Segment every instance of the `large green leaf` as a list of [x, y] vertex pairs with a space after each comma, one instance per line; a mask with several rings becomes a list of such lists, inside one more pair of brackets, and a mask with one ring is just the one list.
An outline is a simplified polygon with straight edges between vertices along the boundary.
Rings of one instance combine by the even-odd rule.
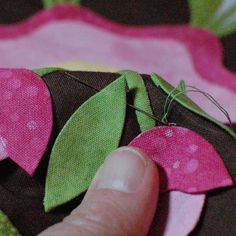
[[127, 84], [123, 75], [105, 88], [90, 98], [73, 114], [64, 127], [57, 138], [51, 154], [46, 181], [46, 189], [44, 202], [45, 210], [48, 211], [60, 205], [69, 201], [83, 192], [88, 188], [97, 170], [102, 164], [105, 158], [110, 152], [118, 147], [122, 133], [125, 120]]
[[[123, 72], [119, 72], [124, 75], [128, 85], [129, 91], [133, 94], [134, 98], [134, 106], [152, 115], [153, 115], [153, 112], [151, 107], [149, 98], [148, 93], [141, 75], [133, 71], [121, 71]], [[144, 131], [151, 128], [155, 126], [155, 120], [151, 118], [143, 113], [137, 110], [136, 112], [137, 120], [139, 124], [141, 131]]]
[[191, 13], [191, 24], [208, 29], [216, 33], [217, 35], [222, 36], [226, 35], [235, 31], [236, 29], [236, 1], [234, 0], [189, 0], [189, 2]]
[[20, 236], [20, 233], [18, 231], [12, 224], [6, 215], [0, 210], [0, 236]]
[[[175, 89], [174, 87], [164, 80], [159, 77], [155, 74], [154, 73], [151, 77], [151, 78], [155, 85], [159, 87], [160, 86], [163, 90], [165, 92], [172, 97], [175, 101], [179, 103], [186, 108], [199, 115], [213, 122], [222, 128], [226, 131], [233, 137], [236, 139], [236, 134], [232, 129], [225, 125], [220, 122], [214, 118], [212, 117], [204, 111], [196, 104], [189, 98], [183, 93], [180, 93], [180, 90]], [[180, 86], [183, 87], [183, 86], [184, 85]]]
[[43, 3], [44, 7], [50, 7], [57, 4], [65, 3], [80, 4], [81, 0], [43, 0]]

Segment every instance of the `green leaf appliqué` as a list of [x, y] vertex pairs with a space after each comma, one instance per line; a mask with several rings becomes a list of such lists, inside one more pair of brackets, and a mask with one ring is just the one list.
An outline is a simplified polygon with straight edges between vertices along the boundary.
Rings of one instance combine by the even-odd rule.
[[[141, 76], [137, 73], [132, 71], [121, 71], [120, 73], [124, 75], [130, 92], [133, 94], [134, 98], [134, 105], [140, 109], [150, 114], [154, 114], [151, 107], [149, 98], [148, 93], [143, 80]], [[137, 120], [139, 124], [140, 128], [142, 132], [149, 129], [153, 127], [155, 127], [155, 120], [154, 120], [148, 116], [139, 111], [136, 111]]]
[[50, 7], [57, 4], [67, 3], [76, 4], [80, 4], [80, 1], [82, 0], [43, 0], [43, 3], [44, 7]]
[[102, 165], [104, 160], [109, 153], [118, 147], [122, 133], [125, 120], [126, 106], [126, 99], [127, 85], [124, 76], [122, 76], [89, 99], [81, 106], [76, 111], [67, 122], [57, 138], [52, 151], [49, 163], [46, 181], [46, 189], [44, 202], [45, 210], [48, 211], [58, 206], [71, 200], [86, 190], [89, 186], [98, 168]]
[[0, 235], [3, 236], [20, 236], [20, 233], [18, 231], [12, 224], [6, 215], [0, 210]]
[[235, 15], [236, 7], [236, 1], [234, 0], [189, 0], [189, 3], [191, 11], [191, 24], [197, 26], [205, 28], [210, 30], [214, 32], [219, 36], [223, 36], [231, 33], [235, 31], [236, 29], [236, 13]]

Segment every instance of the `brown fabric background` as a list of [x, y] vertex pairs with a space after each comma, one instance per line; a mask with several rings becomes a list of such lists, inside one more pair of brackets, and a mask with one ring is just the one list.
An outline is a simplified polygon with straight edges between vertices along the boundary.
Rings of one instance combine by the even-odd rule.
[[[62, 70], [45, 75], [44, 78], [51, 92], [53, 101], [54, 113], [54, 125], [53, 134], [47, 151], [41, 164], [33, 178], [28, 175], [10, 160], [6, 160], [0, 163], [0, 207], [10, 218], [24, 236], [30, 236], [35, 235], [51, 225], [59, 221], [71, 211], [76, 205], [80, 203], [83, 196], [79, 196], [78, 198], [48, 214], [44, 213], [42, 204], [44, 192], [44, 185], [49, 156], [51, 149], [56, 137], [68, 119], [79, 106], [95, 93], [94, 89], [89, 88], [82, 84], [77, 80], [67, 76]], [[236, 231], [235, 221], [236, 222], [235, 210], [236, 208], [236, 188], [219, 190], [208, 193], [208, 197], [201, 222], [192, 235], [211, 235], [218, 236], [222, 235], [233, 236]], [[236, 178], [236, 164], [235, 160], [236, 154], [236, 141], [229, 135], [220, 128], [207, 120], [198, 116], [177, 104], [174, 104], [169, 119], [170, 121], [193, 130], [201, 135], [214, 145], [223, 158], [232, 175]], [[119, 76], [116, 74], [87, 72], [69, 72], [96, 88], [101, 89]], [[155, 115], [160, 118], [163, 111], [163, 107], [166, 96], [160, 88], [156, 88], [148, 76], [143, 76], [148, 90]], [[126, 145], [140, 132], [133, 109], [128, 108], [124, 133], [121, 141], [121, 145]], [[129, 102], [132, 102], [132, 98], [129, 94]]]
[[[54, 128], [52, 137], [47, 151], [33, 179], [10, 160], [6, 160], [0, 163], [0, 209], [5, 211], [13, 222], [19, 229], [23, 236], [28, 236], [35, 235], [49, 226], [59, 221], [73, 209], [82, 200], [81, 196], [64, 206], [49, 214], [44, 214], [42, 202], [44, 193], [44, 184], [48, 160], [51, 148], [54, 141], [59, 132], [65, 123], [75, 110], [95, 92], [92, 89], [86, 88], [77, 81], [68, 77], [62, 72], [47, 74], [44, 78], [48, 85], [52, 94], [54, 106]], [[121, 0], [114, 1], [102, 0], [97, 1], [91, 0], [82, 0], [81, 4], [110, 19], [122, 23], [136, 25], [146, 25], [187, 23], [189, 19], [189, 11], [186, 0], [177, 0], [169, 1], [163, 0], [153, 1], [133, 0], [129, 1]], [[225, 190], [218, 190], [208, 193], [208, 197], [204, 212], [200, 223], [192, 235], [197, 235], [210, 236], [208, 235], [220, 236], [224, 235], [231, 236], [235, 235], [236, 229], [236, 188]], [[236, 180], [236, 154], [235, 141], [221, 129], [210, 122], [195, 115], [177, 104], [175, 104], [170, 117], [170, 121], [194, 130], [203, 136], [214, 145], [223, 158], [231, 173]], [[41, 0], [0, 0], [0, 23], [11, 23], [20, 21], [32, 15], [43, 8]], [[221, 39], [224, 47], [225, 53], [224, 61], [227, 67], [236, 72], [236, 32]], [[74, 72], [74, 74], [85, 80], [100, 89], [117, 77], [117, 75], [101, 73], [90, 73]], [[136, 118], [132, 109], [128, 108], [124, 134], [122, 138], [121, 145], [125, 145], [140, 132], [137, 123]], [[161, 90], [154, 87], [150, 81], [148, 76], [144, 76], [150, 95], [155, 114], [159, 117], [162, 111], [163, 103], [166, 97]]]

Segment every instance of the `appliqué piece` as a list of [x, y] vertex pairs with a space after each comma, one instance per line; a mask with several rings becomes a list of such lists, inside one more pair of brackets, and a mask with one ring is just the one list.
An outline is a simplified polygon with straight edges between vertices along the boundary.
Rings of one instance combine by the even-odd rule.
[[43, 5], [46, 7], [51, 7], [57, 4], [65, 3], [69, 4], [67, 3], [72, 4], [79, 4], [81, 0], [41, 0], [43, 1]]
[[146, 152], [160, 167], [161, 189], [162, 192], [170, 190], [177, 190], [188, 193], [203, 193], [209, 190], [226, 186], [232, 186], [233, 182], [221, 158], [212, 145], [199, 135], [192, 131], [183, 127], [171, 126], [158, 126], [142, 133], [128, 145], [140, 148]]
[[152, 230], [150, 236], [174, 236], [172, 235], [179, 236], [183, 236], [187, 235], [194, 229], [197, 224], [201, 214], [204, 205], [205, 199], [205, 194], [188, 194], [177, 191], [171, 191], [167, 193], [160, 194], [160, 198], [158, 204], [157, 210], [157, 214], [155, 217]]
[[12, 224], [6, 215], [0, 210], [0, 235], [3, 236], [20, 236], [19, 232], [18, 231]]
[[46, 85], [43, 80], [31, 71], [22, 69], [0, 69], [0, 118], [1, 122], [0, 127], [0, 160], [9, 157], [31, 175], [33, 174], [41, 159], [47, 146], [51, 133], [53, 120], [52, 115], [52, 109], [50, 93]]
[[[201, 107], [200, 107], [196, 104], [181, 91], [181, 94], [179, 90], [174, 91], [174, 87], [171, 85], [166, 81], [162, 79], [155, 74], [154, 73], [151, 77], [152, 80], [156, 86], [160, 86], [168, 95], [170, 94], [171, 96], [169, 97], [173, 97], [175, 101], [179, 102], [183, 106], [199, 115], [205, 117], [205, 118], [210, 120], [222, 128], [226, 131], [233, 137], [236, 139], [236, 133], [229, 127], [223, 124], [217, 120], [213, 117], [209, 115], [204, 111], [203, 111]], [[182, 81], [179, 85], [179, 87], [182, 87], [181, 90], [185, 88], [183, 88], [183, 83]], [[202, 99], [202, 100], [207, 102], [208, 101], [207, 98], [206, 99]], [[222, 113], [219, 111], [218, 109], [218, 113]]]
[[236, 30], [236, 13], [235, 15], [236, 8], [236, 4], [235, 0], [205, 0], [203, 1], [189, 0], [189, 2], [191, 13], [191, 23], [196, 26], [205, 28], [211, 30], [220, 36], [224, 36], [233, 32]]
[[97, 170], [102, 164], [107, 155], [119, 146], [119, 142], [121, 137], [125, 120], [126, 110], [126, 98], [127, 84], [123, 75], [105, 88], [90, 98], [71, 116], [57, 138], [52, 151], [49, 163], [46, 181], [46, 189], [44, 203], [46, 212], [60, 205], [69, 201], [85, 191], [89, 186]]
[[[152, 115], [153, 114], [149, 98], [148, 93], [141, 75], [133, 71], [127, 71], [129, 70], [120, 72], [121, 73], [125, 76], [127, 83], [129, 91], [133, 94], [134, 98], [134, 105], [140, 109]], [[141, 132], [151, 128], [155, 126], [155, 121], [151, 118], [144, 114], [139, 111], [136, 111], [137, 120], [139, 124]]]

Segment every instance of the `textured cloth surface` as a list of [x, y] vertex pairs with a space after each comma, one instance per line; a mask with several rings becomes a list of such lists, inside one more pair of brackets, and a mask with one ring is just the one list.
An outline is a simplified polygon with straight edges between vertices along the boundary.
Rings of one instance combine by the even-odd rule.
[[126, 110], [126, 92], [127, 90], [125, 77], [122, 76], [93, 96], [80, 107], [76, 111], [67, 122], [57, 138], [53, 148], [49, 163], [48, 172], [46, 182], [46, 189], [44, 203], [47, 212], [57, 206], [67, 202], [87, 190], [98, 169], [103, 163], [107, 155], [119, 146], [125, 120]]
[[191, 23], [196, 26], [206, 28], [212, 31], [217, 34], [217, 35], [222, 36], [229, 34], [235, 31], [236, 29], [236, 2], [233, 0], [206, 0], [202, 1], [188, 0], [190, 6], [191, 12]]
[[[51, 149], [56, 137], [67, 121], [83, 102], [96, 93], [93, 89], [87, 87], [79, 82], [79, 81], [68, 76], [63, 72], [54, 72], [43, 76], [46, 82], [52, 95], [54, 111], [54, 126], [53, 133], [48, 150], [45, 154], [42, 162], [33, 178], [29, 177], [24, 171], [9, 160], [5, 160], [0, 163], [0, 187], [1, 191], [0, 200], [0, 207], [9, 217], [22, 234], [27, 236], [35, 235], [50, 225], [59, 221], [71, 211], [81, 200], [82, 196], [63, 206], [50, 213], [45, 214], [43, 208], [44, 182], [46, 178], [46, 170]], [[195, 114], [178, 104], [174, 103], [170, 114], [169, 121], [192, 130], [201, 135], [210, 143], [212, 144], [223, 159], [233, 178], [236, 179], [236, 167], [235, 158], [236, 154], [235, 145], [235, 140], [218, 126], [207, 120]], [[192, 235], [228, 235], [233, 236], [236, 230], [235, 225], [235, 214], [236, 202], [235, 198], [236, 188], [230, 188], [227, 190], [217, 190], [207, 193], [207, 201], [201, 221]], [[163, 108], [166, 98], [166, 94], [152, 83], [150, 76], [143, 76], [146, 85], [148, 90], [154, 115], [161, 119], [163, 112]], [[74, 75], [100, 90], [120, 76], [118, 74], [82, 72], [69, 72]], [[120, 145], [126, 145], [132, 141], [140, 132], [139, 126], [133, 108], [127, 108], [125, 125]], [[128, 97], [128, 102], [132, 103], [132, 99]]]
[[0, 210], [0, 235], [3, 236], [20, 236], [19, 232], [17, 230], [12, 224], [9, 220], [7, 216]]
[[26, 171], [32, 175], [37, 167], [46, 149], [52, 130], [52, 107], [50, 93], [44, 81], [37, 75], [31, 71], [22, 69], [0, 69], [0, 104], [1, 108], [0, 117], [1, 122], [0, 127], [0, 161], [8, 157], [9, 157]]
[[159, 197], [159, 203], [153, 225], [150, 232], [150, 236], [162, 236], [160, 235], [169, 236], [179, 236], [188, 235], [194, 228], [198, 222], [201, 215], [202, 209], [204, 205], [205, 195], [201, 194], [188, 194], [177, 191], [170, 191], [172, 192], [161, 194]]
[[232, 186], [233, 184], [232, 180], [221, 158], [212, 145], [208, 143], [205, 139], [188, 129], [177, 126], [159, 126], [142, 133], [129, 144], [131, 146], [137, 147], [145, 151], [160, 167], [160, 190], [164, 192], [168, 190], [177, 190], [188, 193], [203, 193], [209, 190], [226, 186]]

